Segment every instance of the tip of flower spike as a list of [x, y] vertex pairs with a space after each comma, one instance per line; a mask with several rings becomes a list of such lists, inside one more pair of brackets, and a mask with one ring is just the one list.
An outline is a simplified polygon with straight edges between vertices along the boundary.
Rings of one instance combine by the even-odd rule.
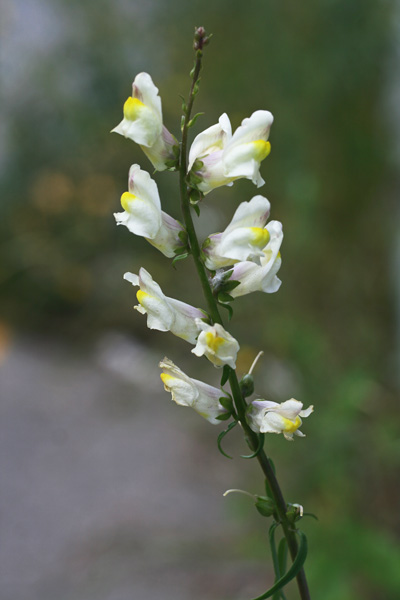
[[208, 44], [211, 37], [211, 35], [207, 36], [206, 37], [206, 32], [204, 27], [200, 26], [195, 28], [194, 41], [194, 50], [202, 50], [205, 45]]

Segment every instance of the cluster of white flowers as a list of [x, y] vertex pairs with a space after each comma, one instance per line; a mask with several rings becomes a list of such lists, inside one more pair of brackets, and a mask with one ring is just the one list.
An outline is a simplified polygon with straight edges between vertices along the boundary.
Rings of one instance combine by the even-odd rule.
[[[250, 201], [240, 203], [230, 223], [223, 232], [211, 234], [203, 243], [202, 254], [205, 267], [211, 272], [212, 282], [216, 290], [224, 290], [224, 284], [229, 283], [229, 295], [234, 298], [257, 291], [272, 293], [279, 289], [281, 282], [277, 276], [281, 263], [280, 248], [283, 239], [282, 224], [276, 220], [267, 223], [270, 212], [270, 203], [264, 196], [256, 195]], [[264, 184], [259, 171], [261, 161], [268, 156], [271, 147], [268, 140], [273, 117], [269, 111], [259, 110], [243, 121], [233, 134], [229, 117], [224, 113], [216, 124], [196, 136], [190, 149], [187, 176], [191, 186], [204, 196], [214, 189], [224, 185], [230, 186], [238, 178], [248, 178], [258, 187]], [[137, 275], [125, 272], [124, 278], [138, 288], [136, 310], [147, 315], [147, 324], [150, 329], [168, 331], [194, 345], [192, 352], [197, 356], [204, 356], [217, 367], [228, 366], [235, 370], [239, 343], [219, 323], [210, 324], [207, 313], [200, 309], [166, 296], [148, 272], [142, 267]], [[129, 170], [128, 191], [122, 194], [121, 204], [124, 211], [114, 215], [118, 225], [125, 225], [129, 231], [144, 238], [167, 257], [174, 258], [187, 250], [187, 235], [183, 225], [162, 210], [157, 184], [147, 172], [134, 163]], [[163, 124], [161, 100], [156, 87], [148, 73], [139, 73], [133, 82], [132, 94], [124, 104], [122, 121], [113, 131], [138, 143], [157, 171], [176, 168], [179, 153], [179, 143]], [[212, 423], [217, 423], [226, 410], [220, 403], [223, 391], [189, 377], [165, 357], [160, 364], [162, 381], [176, 403], [193, 408]], [[267, 401], [253, 401], [248, 416], [253, 431], [283, 433], [286, 439], [292, 439], [294, 433], [300, 435], [301, 416], [306, 418], [312, 411], [312, 407], [304, 411], [302, 403], [292, 399], [279, 404]]]

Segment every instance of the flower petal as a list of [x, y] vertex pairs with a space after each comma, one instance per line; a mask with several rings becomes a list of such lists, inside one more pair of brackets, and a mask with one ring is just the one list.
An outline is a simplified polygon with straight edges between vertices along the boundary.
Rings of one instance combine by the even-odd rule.
[[230, 121], [228, 115], [225, 113], [220, 116], [218, 123], [210, 127], [197, 135], [192, 144], [190, 149], [188, 163], [188, 172], [191, 170], [194, 163], [197, 159], [201, 159], [214, 152], [222, 150], [231, 137], [232, 133]]

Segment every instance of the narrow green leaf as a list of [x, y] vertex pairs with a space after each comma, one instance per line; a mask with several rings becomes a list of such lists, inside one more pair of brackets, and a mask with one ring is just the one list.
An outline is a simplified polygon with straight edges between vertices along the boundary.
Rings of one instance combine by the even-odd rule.
[[183, 131], [185, 121], [185, 117], [186, 116], [182, 115], [181, 120], [181, 131]]
[[223, 367], [223, 370], [221, 378], [221, 386], [226, 385], [224, 384], [228, 381], [231, 370], [231, 369], [228, 364]]
[[272, 587], [268, 591], [252, 600], [265, 600], [269, 598], [294, 578], [302, 568], [306, 558], [308, 548], [307, 543], [307, 539], [304, 533], [298, 530], [297, 532], [300, 538], [300, 544], [298, 552], [294, 561], [287, 573], [278, 579]]
[[303, 517], [306, 517], [307, 516], [312, 518], [318, 521], [319, 520], [317, 516], [316, 515], [312, 513], [304, 512], [303, 515]]
[[220, 433], [217, 439], [217, 445], [219, 450], [222, 455], [230, 459], [232, 459], [232, 457], [226, 454], [222, 448], [221, 445], [222, 439], [237, 425], [237, 421], [232, 421], [229, 425], [227, 429]]
[[233, 308], [228, 304], [221, 303], [220, 306], [224, 307], [228, 312], [228, 320], [229, 322], [232, 318], [233, 314]]
[[206, 114], [203, 112], [199, 112], [190, 120], [188, 124], [188, 128], [192, 127], [196, 122], [197, 120], [200, 116]]
[[[278, 555], [279, 569], [282, 574], [286, 572], [287, 563], [288, 549], [287, 542], [285, 537], [283, 537], [280, 541], [278, 547]], [[281, 597], [282, 595], [283, 600], [285, 600], [285, 597], [282, 591], [281, 593]]]
[[198, 204], [192, 204], [192, 207], [198, 217], [200, 217], [200, 208]]
[[[281, 571], [280, 571], [278, 555], [275, 542], [275, 531], [279, 523], [273, 523], [269, 530], [269, 541], [275, 576], [275, 583], [281, 578]], [[280, 600], [281, 594], [277, 589], [273, 596], [273, 600]]]
[[248, 455], [241, 455], [241, 458], [247, 459], [251, 459], [256, 457], [262, 450], [264, 445], [265, 434], [260, 432], [259, 437], [259, 441], [258, 445], [256, 449], [252, 454]]

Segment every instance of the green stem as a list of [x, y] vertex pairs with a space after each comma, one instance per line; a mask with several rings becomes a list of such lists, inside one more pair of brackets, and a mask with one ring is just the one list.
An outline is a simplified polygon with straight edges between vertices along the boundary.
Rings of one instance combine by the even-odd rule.
[[[223, 325], [216, 300], [213, 293], [205, 267], [202, 261], [200, 248], [192, 218], [189, 195], [190, 189], [187, 183], [187, 148], [188, 126], [195, 96], [194, 91], [199, 78], [202, 62], [202, 41], [197, 45], [196, 58], [191, 87], [183, 124], [179, 166], [181, 207], [192, 255], [207, 303], [209, 312], [213, 322]], [[296, 557], [298, 550], [295, 526], [290, 523], [286, 514], [287, 506], [271, 465], [266, 453], [262, 450], [257, 456], [258, 461], [270, 487], [275, 503], [279, 520], [286, 538], [292, 561]], [[254, 452], [258, 445], [258, 435], [252, 431], [247, 422], [246, 415], [247, 404], [241, 392], [239, 382], [235, 370], [231, 369], [229, 380], [237, 414], [248, 444]], [[301, 600], [311, 600], [304, 570], [302, 568], [296, 577]]]

